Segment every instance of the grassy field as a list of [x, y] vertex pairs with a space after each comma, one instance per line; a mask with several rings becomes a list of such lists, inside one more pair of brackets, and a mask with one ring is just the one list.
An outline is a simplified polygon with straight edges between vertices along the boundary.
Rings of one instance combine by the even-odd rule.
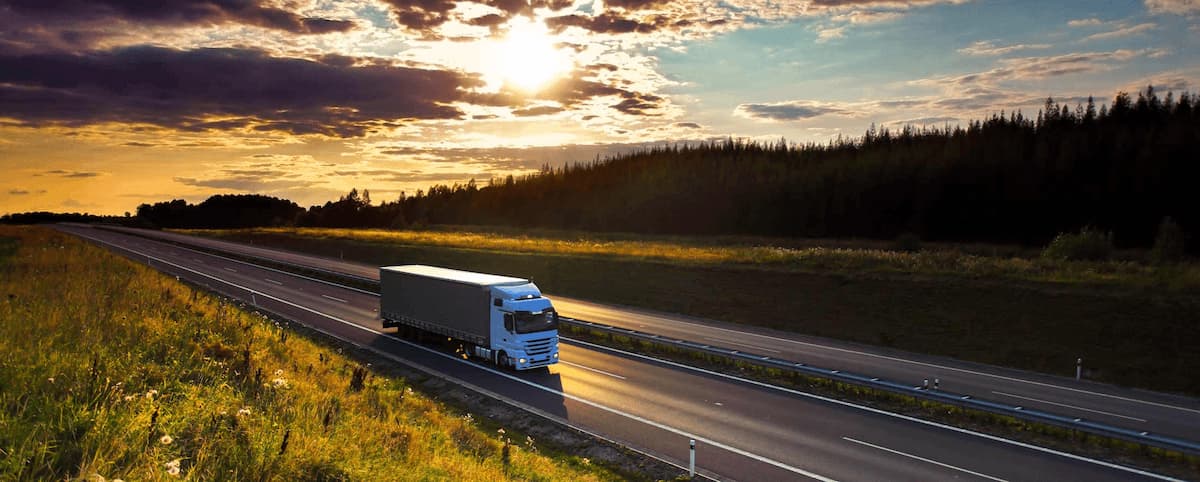
[[580, 456], [544, 456], [533, 441], [511, 429], [502, 436], [515, 439], [506, 464], [501, 436], [493, 425], [447, 408], [412, 388], [404, 380], [375, 375], [348, 358], [278, 326], [274, 322], [197, 291], [166, 276], [47, 228], [0, 226], [0, 408], [0, 480], [124, 479], [129, 480], [600, 480], [623, 478]]
[[[199, 233], [375, 264], [419, 263], [531, 277], [548, 293], [691, 315], [1068, 376], [1073, 375], [1075, 358], [1085, 358], [1085, 376], [1092, 380], [1200, 395], [1200, 351], [1200, 301], [1195, 264], [1158, 269], [1135, 261], [1087, 262], [1048, 261], [1017, 252], [996, 257], [943, 247], [920, 253], [899, 253], [868, 245], [860, 250], [842, 242], [837, 248], [805, 247], [780, 248], [792, 261], [772, 261], [752, 255], [769, 249], [718, 238], [713, 244], [684, 239], [570, 239], [578, 233], [542, 232], [528, 236], [499, 232], [274, 229]], [[690, 259], [683, 253], [708, 253]]]
[[[424, 230], [385, 230], [306, 228], [261, 228], [242, 231], [236, 235], [283, 235], [419, 246], [431, 246], [548, 255], [643, 261], [694, 267], [735, 267], [857, 276], [927, 276], [998, 280], [1072, 286], [1148, 289], [1172, 292], [1193, 292], [1200, 288], [1200, 264], [1190, 263], [1167, 268], [1157, 267], [1137, 261], [1145, 255], [1134, 251], [1119, 253], [1115, 260], [1099, 262], [1067, 262], [1039, 258], [1036, 251], [1009, 246], [928, 244], [919, 252], [894, 251], [889, 242], [832, 240], [794, 240], [774, 238], [728, 237], [701, 238], [695, 237], [645, 236], [542, 230], [523, 232], [506, 228], [447, 228]], [[219, 231], [204, 231], [210, 235], [227, 236], [235, 233]]]

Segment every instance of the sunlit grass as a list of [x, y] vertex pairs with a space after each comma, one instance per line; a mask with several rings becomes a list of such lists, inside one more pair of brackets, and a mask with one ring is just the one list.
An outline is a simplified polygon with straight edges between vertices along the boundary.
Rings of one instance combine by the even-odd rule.
[[[1200, 266], [1193, 262], [1175, 266], [1161, 267], [1128, 259], [1093, 262], [1051, 260], [1029, 255], [1029, 251], [1010, 247], [988, 247], [936, 244], [918, 252], [906, 252], [889, 249], [886, 242], [827, 240], [774, 240], [767, 238], [710, 238], [614, 236], [575, 232], [539, 230], [527, 235], [512, 229], [489, 230], [453, 229], [419, 230], [401, 230], [308, 228], [262, 228], [246, 230], [194, 230], [190, 233], [221, 236], [242, 235], [282, 235], [420, 246], [430, 246], [567, 256], [608, 257], [697, 266], [728, 266], [764, 269], [820, 272], [833, 274], [939, 276], [1055, 283], [1154, 287], [1171, 291], [1191, 290], [1200, 287]], [[981, 254], [989, 250], [995, 254]]]
[[49, 229], [0, 226], [0, 480], [124, 479], [129, 480], [595, 480], [616, 477], [578, 457], [551, 458], [538, 453], [520, 437], [506, 468], [498, 435], [467, 415], [457, 414], [409, 387], [404, 380], [368, 375], [359, 390], [350, 389], [355, 363], [262, 317], [190, 288], [169, 277]]

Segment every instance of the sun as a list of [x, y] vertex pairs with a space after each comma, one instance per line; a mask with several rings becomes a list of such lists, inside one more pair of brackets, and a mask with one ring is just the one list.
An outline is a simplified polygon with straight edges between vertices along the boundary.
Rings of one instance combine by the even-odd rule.
[[524, 17], [518, 17], [511, 22], [507, 36], [496, 45], [494, 58], [490, 59], [493, 66], [490, 70], [506, 83], [527, 91], [536, 91], [553, 79], [568, 72], [574, 66], [571, 58], [567, 52], [556, 47], [556, 40], [542, 22], [536, 22]]

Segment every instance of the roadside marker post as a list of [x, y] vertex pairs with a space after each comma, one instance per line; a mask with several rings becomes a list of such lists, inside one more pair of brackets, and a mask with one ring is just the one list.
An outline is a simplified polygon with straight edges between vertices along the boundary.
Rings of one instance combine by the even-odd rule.
[[1075, 377], [1076, 381], [1081, 379], [1082, 364], [1082, 358], [1077, 358], [1076, 370]]
[[689, 478], [694, 480], [695, 476], [695, 450], [696, 444], [695, 439], [690, 439], [690, 447], [689, 470]]

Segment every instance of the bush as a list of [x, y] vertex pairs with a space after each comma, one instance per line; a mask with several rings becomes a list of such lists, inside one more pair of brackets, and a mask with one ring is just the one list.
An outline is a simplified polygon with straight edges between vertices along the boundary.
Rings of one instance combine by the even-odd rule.
[[1042, 258], [1067, 261], [1081, 260], [1094, 261], [1105, 260], [1109, 258], [1113, 250], [1112, 233], [1099, 231], [1085, 226], [1078, 234], [1059, 233], [1042, 252]]
[[1160, 224], [1158, 230], [1153, 247], [1150, 253], [1151, 261], [1156, 264], [1169, 264], [1177, 262], [1183, 258], [1185, 247], [1184, 234], [1180, 227], [1169, 217], [1165, 217]]
[[910, 232], [907, 232], [902, 234], [895, 239], [893, 249], [897, 251], [906, 252], [919, 252], [921, 249], [921, 241], [918, 235]]

